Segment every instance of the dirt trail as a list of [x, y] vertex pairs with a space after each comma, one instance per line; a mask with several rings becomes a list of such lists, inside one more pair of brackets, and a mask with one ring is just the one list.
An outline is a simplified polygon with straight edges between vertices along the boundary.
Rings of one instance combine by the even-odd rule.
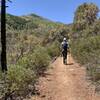
[[39, 83], [38, 88], [40, 91], [40, 95], [35, 97], [33, 97], [29, 100], [100, 100], [100, 98], [95, 92], [95, 88], [90, 82], [86, 80], [86, 71], [84, 67], [81, 67], [76, 63], [75, 62], [71, 56], [69, 57], [68, 58], [68, 65], [63, 65], [62, 63], [62, 59], [60, 56], [52, 65], [52, 66], [46, 74], [46, 76], [40, 78], [40, 79]]

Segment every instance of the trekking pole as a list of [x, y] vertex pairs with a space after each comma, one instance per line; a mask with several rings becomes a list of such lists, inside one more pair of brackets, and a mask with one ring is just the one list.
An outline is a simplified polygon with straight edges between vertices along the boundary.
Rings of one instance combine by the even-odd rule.
[[71, 63], [71, 49], [69, 49], [69, 63]]
[[70, 48], [68, 51], [68, 63], [70, 63]]
[[[69, 48], [69, 55], [68, 53], [69, 64], [70, 64], [71, 52], [70, 46]], [[70, 44], [70, 40], [69, 38], [69, 42]]]

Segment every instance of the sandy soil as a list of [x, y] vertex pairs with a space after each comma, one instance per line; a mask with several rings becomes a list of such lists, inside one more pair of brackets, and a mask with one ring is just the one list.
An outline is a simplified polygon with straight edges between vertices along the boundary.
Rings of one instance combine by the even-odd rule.
[[62, 57], [60, 57], [53, 63], [51, 65], [50, 69], [46, 72], [45, 76], [40, 78], [39, 81], [39, 85], [38, 83], [37, 87], [40, 93], [40, 95], [34, 97], [34, 96], [29, 100], [100, 100], [100, 96], [95, 93], [95, 87], [91, 84], [92, 83], [88, 81], [90, 80], [86, 80], [86, 71], [84, 67], [80, 66], [76, 63], [75, 62], [71, 56], [69, 54], [68, 59], [68, 65], [64, 65], [62, 62]]

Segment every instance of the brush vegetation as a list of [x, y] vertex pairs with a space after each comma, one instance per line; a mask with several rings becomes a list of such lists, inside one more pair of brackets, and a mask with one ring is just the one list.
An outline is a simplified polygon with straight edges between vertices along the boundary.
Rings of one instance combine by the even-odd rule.
[[99, 9], [95, 4], [91, 3], [89, 4], [85, 3], [81, 5], [77, 8], [77, 9], [75, 13], [74, 21], [72, 27], [71, 41], [72, 43], [71, 42], [72, 53], [75, 59], [80, 63], [85, 66], [86, 66], [88, 74], [90, 77], [94, 82], [95, 83], [99, 86], [99, 90], [100, 88], [100, 18], [98, 18], [98, 15]]
[[35, 85], [39, 76], [43, 74], [48, 68], [49, 64], [53, 58], [53, 57], [58, 56], [59, 56], [60, 48], [60, 43], [64, 36], [67, 36], [67, 34], [69, 30], [67, 26], [61, 23], [59, 23], [53, 22], [40, 16], [33, 14], [32, 14], [25, 16], [20, 16], [20, 17], [8, 14], [7, 13], [6, 18], [7, 40], [7, 61], [8, 69], [7, 74], [1, 73], [0, 71], [0, 96], [2, 99], [2, 100], [6, 98], [15, 99], [21, 99], [25, 96], [29, 95], [29, 93], [33, 93], [35, 90]]

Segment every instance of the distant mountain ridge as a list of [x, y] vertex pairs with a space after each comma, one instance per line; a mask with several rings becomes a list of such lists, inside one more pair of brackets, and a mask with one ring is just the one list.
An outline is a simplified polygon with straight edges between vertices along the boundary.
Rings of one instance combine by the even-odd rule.
[[17, 16], [9, 14], [6, 14], [6, 18], [7, 22], [6, 20], [7, 28], [8, 29], [12, 29], [16, 30], [17, 28], [17, 30], [30, 29], [38, 28], [40, 26], [47, 26], [51, 24], [55, 26], [55, 24], [58, 25], [62, 25], [62, 23], [59, 23], [51, 21], [48, 19], [42, 17], [35, 14], [31, 14], [22, 16]]

